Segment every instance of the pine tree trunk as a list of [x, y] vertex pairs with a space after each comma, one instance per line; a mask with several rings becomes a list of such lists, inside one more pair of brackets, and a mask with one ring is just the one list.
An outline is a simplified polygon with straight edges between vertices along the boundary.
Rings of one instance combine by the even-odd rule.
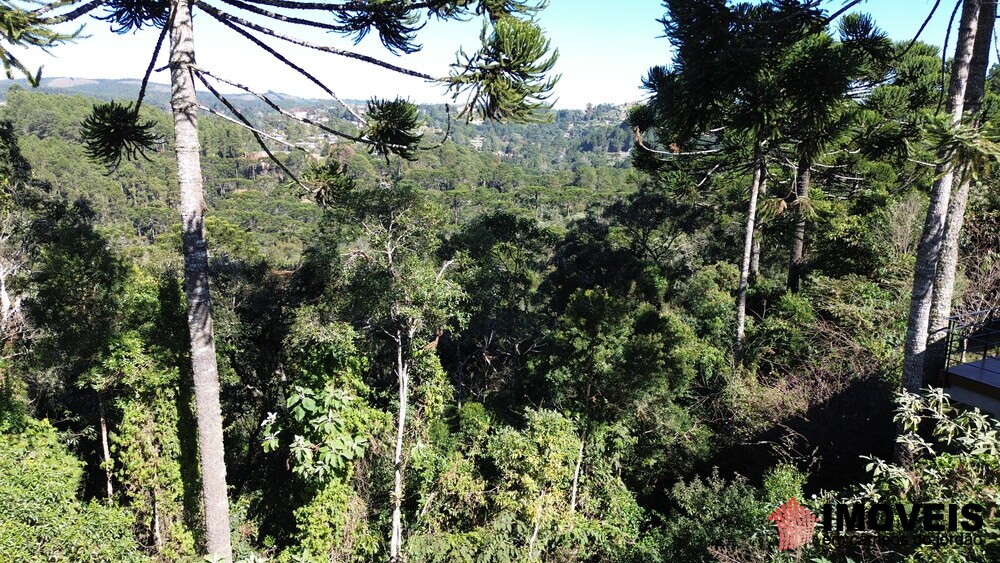
[[195, 64], [190, 0], [172, 0], [173, 23], [170, 33], [170, 60], [172, 89], [171, 106], [174, 119], [174, 129], [181, 211], [185, 285], [187, 297], [189, 329], [205, 519], [206, 548], [209, 555], [228, 561], [232, 559], [219, 379], [213, 332], [209, 286], [208, 257], [204, 228], [205, 209], [197, 123], [198, 106], [193, 75], [189, 66]]
[[811, 179], [810, 164], [806, 158], [801, 158], [797, 166], [796, 189], [796, 200], [799, 204], [796, 210], [795, 220], [791, 244], [787, 286], [791, 292], [798, 293], [801, 283], [801, 273], [803, 261], [806, 218], [801, 206], [801, 201], [808, 197]]
[[402, 458], [404, 441], [405, 423], [408, 404], [408, 365], [404, 362], [403, 355], [404, 342], [401, 333], [397, 332], [396, 338], [397, 350], [397, 374], [399, 389], [399, 396], [397, 430], [394, 457], [394, 484], [392, 526], [390, 546], [390, 562], [399, 563], [402, 547], [402, 532], [401, 509], [403, 494], [403, 462]]
[[[942, 154], [937, 171], [937, 180], [932, 189], [929, 207], [917, 252], [906, 338], [904, 342], [904, 360], [902, 384], [904, 389], [916, 393], [924, 384], [924, 366], [934, 282], [938, 265], [946, 217], [955, 175], [954, 154]], [[965, 92], [968, 79], [980, 8], [981, 0], [965, 0], [953, 65], [948, 100], [948, 110], [953, 123], [960, 121], [963, 113]]]
[[752, 183], [750, 189], [750, 199], [746, 224], [743, 258], [740, 276], [737, 303], [737, 330], [734, 348], [734, 358], [737, 363], [741, 360], [742, 348], [745, 337], [746, 303], [752, 259], [758, 197], [764, 181], [764, 164], [761, 145], [759, 141], [754, 152], [754, 169]]
[[[947, 351], [946, 333], [952, 305], [959, 253], [959, 241], [972, 181], [970, 171], [963, 168], [958, 187], [952, 195], [947, 214], [938, 267], [936, 272], [929, 324], [929, 331], [925, 365], [925, 381], [932, 381], [945, 367]], [[964, 102], [964, 113], [971, 115], [977, 113], [981, 109], [985, 94], [986, 81], [989, 65], [990, 51], [998, 6], [992, 2], [985, 2], [980, 12]]]

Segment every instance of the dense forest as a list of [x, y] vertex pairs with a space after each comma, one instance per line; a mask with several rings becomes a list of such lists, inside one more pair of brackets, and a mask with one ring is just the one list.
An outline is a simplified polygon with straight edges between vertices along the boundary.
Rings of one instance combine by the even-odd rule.
[[[196, 153], [204, 189], [204, 224], [193, 231], [186, 210], [180, 89], [138, 81], [24, 80], [7, 82], [0, 120], [0, 561], [553, 562], [1000, 561], [1000, 427], [994, 417], [950, 400], [939, 376], [945, 365], [940, 337], [949, 317], [996, 308], [1000, 297], [1000, 202], [996, 174], [1000, 75], [988, 70], [997, 5], [979, 0], [958, 2], [953, 53], [919, 41], [890, 41], [871, 18], [845, 9], [833, 15], [813, 1], [664, 1], [664, 61], [641, 78], [649, 97], [635, 104], [560, 111], [491, 93], [481, 114], [460, 115], [454, 107], [199, 93]], [[974, 536], [936, 536], [933, 520], [895, 520], [855, 535], [826, 528], [792, 550], [779, 540], [774, 511], [793, 497], [818, 516], [831, 504], [987, 506]], [[387, 2], [389, 9], [342, 5], [342, 33], [374, 29], [389, 49], [407, 52], [410, 9], [441, 18], [486, 14], [498, 37], [531, 13], [526, 2]], [[208, 447], [195, 306], [208, 310], [222, 447]], [[116, 25], [177, 26], [170, 3], [112, 2]], [[122, 138], [142, 147], [103, 161], [100, 111], [126, 107]], [[224, 541], [218, 539], [218, 502], [208, 474], [221, 468]], [[207, 248], [206, 284], [198, 281], [192, 255]], [[27, 70], [10, 52], [0, 50], [6, 68]], [[191, 297], [202, 284], [211, 304]], [[5, 4], [0, 14], [33, 14]]]

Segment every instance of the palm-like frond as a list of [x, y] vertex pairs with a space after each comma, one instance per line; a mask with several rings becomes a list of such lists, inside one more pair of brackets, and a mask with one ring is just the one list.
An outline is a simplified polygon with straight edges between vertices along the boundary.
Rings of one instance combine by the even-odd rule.
[[364, 137], [370, 144], [372, 151], [377, 154], [384, 155], [396, 154], [411, 161], [415, 159], [417, 146], [423, 135], [415, 133], [419, 123], [418, 112], [415, 105], [399, 98], [392, 100], [381, 100], [375, 98], [368, 102], [367, 115], [367, 125], [364, 131]]
[[324, 207], [331, 208], [346, 205], [355, 188], [355, 181], [347, 172], [347, 167], [336, 160], [330, 160], [324, 164], [311, 166], [302, 176], [302, 184], [311, 190], [318, 204]]
[[82, 123], [82, 132], [85, 142], [85, 151], [88, 157], [102, 162], [114, 170], [123, 158], [133, 159], [162, 141], [153, 131], [155, 125], [154, 121], [140, 121], [137, 109], [132, 103], [122, 104], [113, 101], [94, 106], [91, 115]]
[[97, 17], [97, 19], [113, 23], [112, 31], [121, 34], [140, 29], [144, 26], [159, 28], [164, 28], [169, 18], [170, 4], [169, 0], [112, 0], [104, 4], [109, 11], [106, 15]]
[[377, 9], [371, 9], [363, 11], [347, 10], [336, 12], [335, 17], [340, 24], [336, 30], [342, 33], [353, 34], [355, 43], [360, 42], [373, 28], [377, 32], [383, 45], [394, 54], [404, 53], [408, 54], [420, 50], [420, 46], [414, 42], [416, 34], [423, 26], [418, 15], [412, 12], [405, 2], [394, 0], [378, 0], [373, 3]]
[[546, 74], [553, 68], [558, 56], [558, 49], [550, 53], [550, 43], [535, 23], [510, 17], [497, 20], [492, 27], [484, 25], [481, 35], [482, 48], [472, 56], [460, 51], [459, 61], [452, 65], [453, 70], [447, 81], [455, 98], [466, 92], [469, 96], [468, 104], [460, 115], [471, 118], [474, 114], [493, 120], [539, 121], [538, 112], [552, 107], [546, 101], [559, 77], [546, 78]]
[[15, 70], [26, 78], [32, 86], [38, 86], [41, 75], [41, 68], [34, 72], [30, 71], [25, 64], [9, 51], [9, 47], [39, 47], [43, 50], [76, 39], [80, 30], [69, 34], [59, 33], [49, 27], [49, 21], [36, 13], [22, 9], [8, 1], [4, 0], [0, 2], [0, 62], [8, 79], [13, 79]]
[[936, 154], [948, 155], [946, 164], [950, 164], [963, 172], [967, 180], [975, 180], [989, 172], [1000, 159], [1000, 145], [995, 137], [988, 136], [985, 132], [989, 130], [988, 124], [978, 127], [965, 123], [951, 124], [946, 117], [937, 117], [925, 123], [926, 142]]

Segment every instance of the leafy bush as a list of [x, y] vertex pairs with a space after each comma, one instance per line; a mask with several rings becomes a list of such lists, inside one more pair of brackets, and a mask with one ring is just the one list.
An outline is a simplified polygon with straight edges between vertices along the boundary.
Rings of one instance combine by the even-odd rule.
[[663, 522], [649, 530], [632, 548], [625, 560], [644, 563], [738, 561], [745, 562], [784, 561], [789, 559], [775, 550], [777, 534], [766, 517], [773, 509], [793, 496], [801, 498], [806, 475], [789, 465], [779, 465], [770, 469], [764, 478], [763, 487], [756, 488], [739, 474], [727, 481], [715, 470], [706, 478], [696, 477], [687, 482], [678, 482], [668, 494], [674, 506], [663, 518]]
[[29, 421], [22, 433], [0, 434], [0, 519], [0, 553], [6, 561], [93, 562], [128, 562], [145, 560], [132, 537], [133, 516], [122, 509], [78, 501], [77, 494], [82, 475], [82, 464], [61, 444], [55, 431], [47, 422]]
[[[898, 397], [896, 421], [903, 430], [897, 441], [910, 459], [902, 463], [892, 463], [869, 457], [872, 481], [862, 485], [855, 501], [910, 504], [925, 503], [963, 504], [972, 503], [995, 508], [1000, 501], [1000, 423], [976, 409], [960, 411], [951, 406], [950, 399], [942, 389], [927, 389], [920, 395], [903, 393]], [[938, 545], [929, 541], [901, 554], [907, 561], [996, 561], [1000, 556], [1000, 533], [994, 518], [986, 518], [986, 527], [977, 533], [984, 539], [981, 545]]]

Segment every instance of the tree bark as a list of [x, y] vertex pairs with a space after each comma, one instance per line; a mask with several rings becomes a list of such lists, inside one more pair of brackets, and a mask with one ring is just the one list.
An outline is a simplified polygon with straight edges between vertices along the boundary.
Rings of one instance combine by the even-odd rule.
[[401, 507], [403, 495], [403, 463], [402, 459], [406, 416], [408, 404], [408, 364], [404, 362], [403, 353], [404, 342], [401, 332], [397, 331], [396, 337], [397, 351], [397, 374], [399, 389], [399, 396], [397, 430], [394, 457], [394, 484], [392, 526], [390, 546], [390, 562], [395, 563], [400, 562], [400, 555], [402, 548], [402, 534]]
[[743, 258], [740, 276], [737, 303], [737, 330], [734, 348], [734, 360], [738, 363], [741, 358], [743, 342], [745, 337], [746, 303], [752, 259], [758, 197], [764, 182], [764, 162], [761, 143], [758, 142], [754, 152], [754, 168], [753, 177], [750, 189], [750, 198], [746, 225]]
[[794, 227], [791, 243], [787, 287], [792, 293], [798, 293], [801, 285], [801, 274], [803, 262], [806, 221], [806, 217], [801, 208], [801, 200], [808, 197], [811, 179], [810, 162], [804, 157], [799, 160], [797, 167], [796, 188], [796, 201], [800, 204], [796, 210]]
[[575, 512], [576, 508], [578, 493], [579, 482], [581, 474], [586, 436], [586, 434], [581, 439], [581, 443], [580, 445], [572, 483], [570, 506], [570, 513]]
[[102, 451], [106, 481], [106, 490], [107, 500], [110, 505], [113, 501], [112, 465], [110, 448], [109, 446], [108, 433], [103, 394], [102, 392], [98, 391], [99, 422], [100, 428]]
[[[946, 331], [951, 313], [955, 280], [959, 255], [959, 241], [972, 181], [972, 172], [963, 166], [958, 187], [951, 196], [946, 219], [939, 261], [934, 282], [934, 290], [930, 314], [928, 340], [925, 364], [925, 381], [933, 381], [945, 367], [947, 351]], [[974, 47], [964, 99], [964, 113], [971, 115], [979, 112], [984, 100], [991, 45], [997, 12], [997, 5], [991, 1], [982, 4], [978, 21]]]
[[[937, 169], [938, 178], [931, 192], [930, 203], [917, 252], [907, 332], [904, 344], [903, 388], [910, 392], [917, 392], [924, 384], [924, 370], [931, 304], [933, 297], [933, 288], [939, 260], [945, 224], [955, 173], [954, 154], [942, 154]], [[948, 101], [948, 109], [952, 123], [958, 123], [963, 115], [965, 94], [978, 22], [981, 0], [965, 0], [952, 70]]]
[[232, 561], [229, 511], [227, 491], [220, 390], [211, 311], [207, 247], [204, 228], [205, 209], [197, 123], [198, 104], [191, 67], [195, 62], [190, 0], [172, 0], [172, 26], [170, 30], [171, 106], [173, 117], [181, 211], [185, 285], [187, 297], [190, 342], [205, 519], [206, 550], [208, 554], [227, 561]]
[[163, 550], [164, 544], [161, 526], [156, 490], [154, 488], [151, 492], [151, 501], [153, 514], [152, 527], [152, 532], [156, 553], [160, 554]]

